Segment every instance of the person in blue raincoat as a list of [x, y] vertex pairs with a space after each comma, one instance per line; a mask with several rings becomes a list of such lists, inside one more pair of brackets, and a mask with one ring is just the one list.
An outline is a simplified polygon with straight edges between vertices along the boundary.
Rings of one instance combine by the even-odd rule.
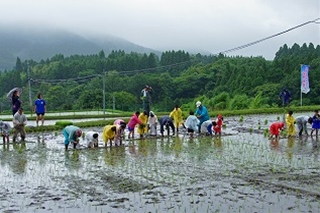
[[282, 89], [282, 90], [279, 95], [279, 100], [280, 98], [282, 102], [282, 106], [288, 106], [290, 104], [291, 98], [291, 94], [287, 88], [286, 88]]
[[202, 105], [203, 104], [199, 101], [196, 102], [197, 109], [195, 113], [195, 114], [199, 120], [200, 121], [198, 125], [198, 133], [200, 133], [202, 123], [210, 119], [209, 116], [208, 112], [206, 107]]
[[65, 127], [62, 132], [64, 136], [65, 140], [64, 139], [65, 149], [68, 150], [68, 146], [70, 142], [72, 142], [75, 149], [78, 143], [79, 143], [79, 139], [82, 135], [82, 130], [78, 127], [73, 125], [69, 125]]

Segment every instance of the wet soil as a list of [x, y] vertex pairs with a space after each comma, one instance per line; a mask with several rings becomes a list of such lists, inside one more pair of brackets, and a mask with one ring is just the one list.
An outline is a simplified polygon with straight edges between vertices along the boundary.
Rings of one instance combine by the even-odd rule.
[[[262, 116], [245, 116], [241, 123], [238, 117], [225, 118], [226, 127], [221, 137], [210, 137], [200, 136], [192, 139], [181, 129], [179, 136], [161, 137], [148, 137], [142, 140], [125, 140], [123, 146], [105, 148], [100, 142], [100, 148], [92, 149], [87, 148], [64, 150], [62, 134], [48, 133], [28, 134], [27, 143], [0, 145], [0, 178], [1, 182], [0, 193], [0, 212], [7, 212], [197, 212], [319, 212], [320, 190], [320, 174], [319, 141], [317, 137], [287, 138], [283, 137], [278, 141], [269, 140], [264, 134], [264, 130], [269, 127], [270, 123], [279, 119], [277, 115]], [[102, 133], [101, 129], [91, 129]]]

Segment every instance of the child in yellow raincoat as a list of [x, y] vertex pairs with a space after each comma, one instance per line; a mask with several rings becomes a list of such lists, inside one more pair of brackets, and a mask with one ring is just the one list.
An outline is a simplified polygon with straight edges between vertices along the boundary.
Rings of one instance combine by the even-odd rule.
[[105, 144], [106, 147], [109, 140], [110, 143], [110, 146], [112, 146], [112, 142], [116, 134], [117, 128], [117, 126], [115, 125], [106, 125], [103, 130], [102, 139], [104, 140]]
[[286, 119], [287, 131], [288, 137], [295, 136], [296, 132], [295, 127], [295, 118], [292, 116], [293, 112], [294, 111], [289, 111], [287, 115], [286, 114]]
[[174, 120], [174, 124], [176, 129], [176, 134], [178, 134], [178, 129], [181, 124], [183, 124], [183, 120], [182, 111], [177, 104], [176, 106], [175, 104], [175, 107], [171, 113], [170, 113], [169, 117], [173, 119]]
[[147, 124], [148, 120], [148, 115], [147, 111], [145, 111], [141, 113], [138, 118], [139, 118], [139, 119], [142, 123], [143, 124], [139, 124], [138, 128], [138, 132], [140, 136], [140, 138], [143, 138], [144, 134], [146, 134], [148, 132], [148, 128]]

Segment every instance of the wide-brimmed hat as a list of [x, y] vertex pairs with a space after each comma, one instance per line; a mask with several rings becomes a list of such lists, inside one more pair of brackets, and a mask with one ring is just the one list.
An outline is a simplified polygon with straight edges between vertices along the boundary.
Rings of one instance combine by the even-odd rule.
[[199, 101], [198, 102], [197, 100], [196, 105], [198, 108], [201, 104], [201, 102]]

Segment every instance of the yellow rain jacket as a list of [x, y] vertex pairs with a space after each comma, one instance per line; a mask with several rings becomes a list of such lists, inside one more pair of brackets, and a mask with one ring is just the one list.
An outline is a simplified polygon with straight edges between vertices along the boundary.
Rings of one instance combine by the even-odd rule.
[[295, 118], [291, 115], [287, 114], [286, 117], [287, 132], [288, 136], [294, 136], [296, 134], [295, 125]]
[[143, 113], [141, 113], [138, 118], [139, 118], [142, 123], [142, 124], [143, 125], [139, 124], [138, 128], [138, 132], [141, 136], [142, 135], [148, 132], [148, 128], [147, 124], [148, 120], [148, 116]]
[[174, 120], [174, 124], [177, 129], [183, 122], [182, 111], [180, 108], [174, 108], [174, 110], [170, 113], [169, 117], [173, 119]]
[[116, 132], [117, 131], [112, 131], [111, 129], [112, 127], [116, 127], [116, 125], [106, 125], [103, 130], [103, 132], [102, 137], [105, 143], [108, 143], [108, 141], [114, 139]]

